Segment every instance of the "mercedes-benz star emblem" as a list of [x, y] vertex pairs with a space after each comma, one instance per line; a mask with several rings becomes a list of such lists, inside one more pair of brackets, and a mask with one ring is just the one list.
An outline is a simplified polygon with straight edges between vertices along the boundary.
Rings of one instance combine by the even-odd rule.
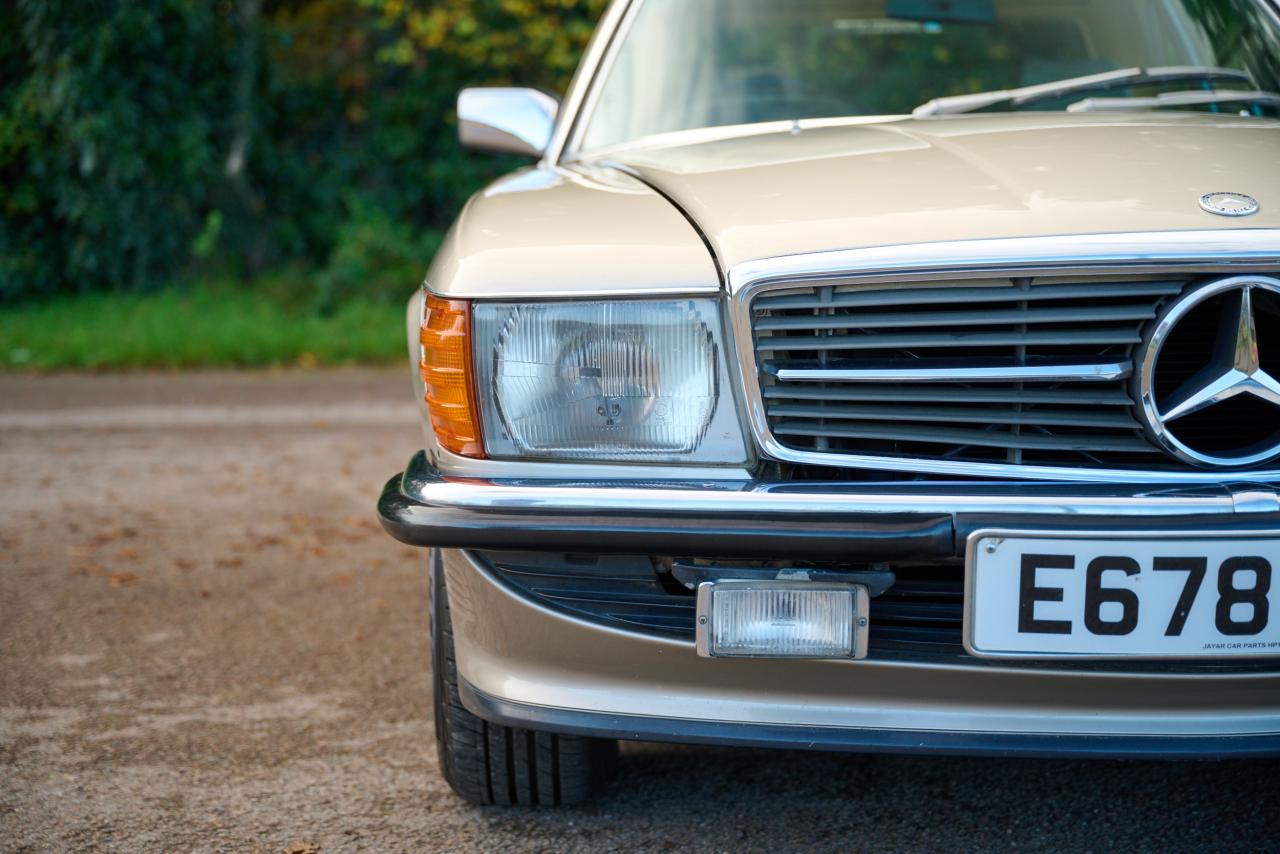
[[1239, 467], [1258, 464], [1280, 456], [1280, 340], [1260, 341], [1259, 320], [1265, 318], [1272, 333], [1280, 326], [1280, 280], [1271, 277], [1236, 276], [1195, 289], [1170, 306], [1157, 320], [1149, 335], [1139, 378], [1141, 407], [1151, 435], [1174, 456], [1198, 466]]
[[1242, 217], [1251, 215], [1258, 212], [1260, 206], [1258, 201], [1252, 197], [1241, 193], [1231, 192], [1211, 192], [1200, 197], [1200, 206], [1207, 212], [1222, 216], [1233, 217]]

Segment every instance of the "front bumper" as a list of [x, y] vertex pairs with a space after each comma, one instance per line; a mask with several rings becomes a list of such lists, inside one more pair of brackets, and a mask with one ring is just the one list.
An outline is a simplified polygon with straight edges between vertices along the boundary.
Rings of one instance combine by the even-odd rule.
[[878, 563], [961, 558], [970, 533], [990, 527], [1086, 527], [1092, 530], [1246, 530], [1280, 526], [1280, 497], [1272, 486], [1255, 484], [1217, 484], [1186, 487], [959, 482], [855, 484], [843, 483], [686, 482], [575, 482], [445, 478], [419, 452], [404, 473], [388, 482], [377, 505], [382, 524], [393, 537], [407, 544], [432, 547], [757, 558], [824, 559]]
[[479, 717], [513, 726], [606, 738], [832, 750], [1008, 755], [1199, 758], [1280, 755], [1280, 672], [1217, 673], [1123, 672], [1020, 668], [982, 662], [942, 664], [907, 660], [744, 660], [699, 658], [690, 642], [602, 626], [537, 604], [502, 582], [470, 551], [446, 549], [439, 552], [450, 598], [460, 687], [464, 704]]
[[981, 484], [549, 483], [442, 478], [419, 454], [404, 475], [389, 482], [378, 505], [383, 524], [398, 540], [438, 548], [449, 591], [463, 700], [475, 714], [511, 725], [603, 737], [836, 749], [1051, 755], [1172, 756], [1280, 755], [1280, 670], [1268, 667], [1230, 671], [1038, 667], [954, 657], [813, 661], [699, 659], [692, 640], [604, 625], [533, 599], [498, 575], [476, 550], [831, 560], [849, 562], [958, 561], [970, 533], [981, 528], [1070, 528], [1097, 530], [1273, 530], [1280, 527], [1280, 501], [1268, 486], [1094, 488], [1077, 485]]

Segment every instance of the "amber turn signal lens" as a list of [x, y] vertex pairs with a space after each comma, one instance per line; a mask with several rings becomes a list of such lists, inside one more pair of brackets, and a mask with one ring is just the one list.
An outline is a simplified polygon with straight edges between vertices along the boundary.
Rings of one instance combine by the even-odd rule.
[[471, 357], [471, 320], [468, 302], [459, 300], [449, 300], [427, 295], [420, 340], [422, 346], [420, 368], [425, 388], [425, 398], [434, 432], [441, 447], [454, 453], [475, 458], [483, 458], [484, 452], [473, 388]]

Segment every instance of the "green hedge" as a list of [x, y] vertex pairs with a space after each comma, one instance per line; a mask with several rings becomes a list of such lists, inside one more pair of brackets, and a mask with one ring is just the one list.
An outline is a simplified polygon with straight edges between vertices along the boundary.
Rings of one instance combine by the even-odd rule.
[[464, 154], [455, 142], [453, 102], [459, 86], [514, 82], [558, 90], [565, 86], [604, 0], [95, 0], [12, 0], [0, 4], [0, 300], [83, 291], [148, 290], [180, 278], [217, 273], [250, 278], [281, 267], [317, 270], [317, 300], [327, 307], [354, 291], [377, 290], [389, 271], [420, 276], [439, 234], [466, 196], [513, 162]]

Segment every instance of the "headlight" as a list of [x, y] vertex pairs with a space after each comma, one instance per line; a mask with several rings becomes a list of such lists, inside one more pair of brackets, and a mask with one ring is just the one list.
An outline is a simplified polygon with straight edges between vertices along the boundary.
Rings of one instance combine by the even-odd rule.
[[487, 456], [620, 461], [742, 463], [746, 453], [727, 382], [717, 305], [713, 300], [687, 300], [520, 303], [476, 303], [474, 310], [473, 355]]

